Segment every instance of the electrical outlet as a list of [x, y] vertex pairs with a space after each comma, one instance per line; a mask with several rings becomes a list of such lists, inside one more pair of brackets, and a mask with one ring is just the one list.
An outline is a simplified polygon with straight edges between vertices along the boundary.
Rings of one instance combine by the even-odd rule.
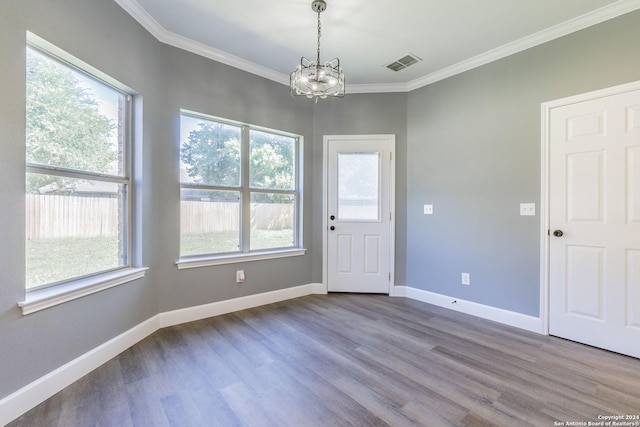
[[425, 215], [429, 215], [433, 214], [433, 205], [429, 204], [425, 204], [424, 207], [424, 213]]
[[464, 285], [470, 285], [470, 274], [468, 273], [461, 273], [461, 284]]
[[236, 283], [243, 283], [245, 280], [245, 275], [244, 270], [237, 270], [236, 273]]
[[520, 215], [523, 216], [535, 216], [535, 203], [521, 203], [520, 206]]

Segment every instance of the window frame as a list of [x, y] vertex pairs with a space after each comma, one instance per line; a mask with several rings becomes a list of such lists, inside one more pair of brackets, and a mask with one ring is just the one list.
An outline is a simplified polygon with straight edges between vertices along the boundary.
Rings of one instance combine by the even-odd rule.
[[[32, 313], [106, 289], [144, 277], [147, 267], [133, 267], [135, 260], [133, 219], [134, 181], [133, 177], [134, 151], [134, 92], [110, 77], [34, 34], [27, 31], [25, 51], [32, 50], [59, 64], [78, 73], [102, 86], [112, 90], [122, 97], [123, 103], [122, 119], [120, 135], [122, 147], [118, 154], [122, 156], [121, 173], [116, 175], [28, 162], [25, 157], [25, 183], [29, 174], [51, 175], [68, 178], [113, 183], [121, 186], [123, 194], [118, 196], [121, 200], [118, 215], [125, 217], [120, 229], [119, 266], [40, 285], [27, 288], [28, 283], [24, 282], [25, 300], [17, 304], [25, 315]], [[29, 85], [25, 80], [25, 91]]]
[[[184, 255], [180, 254], [176, 264], [179, 269], [285, 257], [303, 255], [307, 252], [303, 247], [303, 220], [302, 209], [303, 199], [302, 182], [303, 136], [292, 133], [249, 124], [182, 109], [179, 115], [202, 120], [240, 128], [240, 182], [238, 186], [221, 186], [217, 185], [188, 183], [180, 181], [180, 192], [184, 189], [195, 189], [217, 191], [234, 191], [240, 193], [239, 234], [239, 246], [238, 251]], [[294, 139], [294, 186], [292, 190], [252, 187], [250, 183], [250, 139], [251, 131], [257, 131]], [[251, 194], [281, 194], [293, 196], [293, 242], [291, 246], [252, 250], [250, 248], [251, 220]], [[180, 240], [182, 240], [182, 231], [180, 231]], [[180, 217], [182, 221], [182, 211]]]

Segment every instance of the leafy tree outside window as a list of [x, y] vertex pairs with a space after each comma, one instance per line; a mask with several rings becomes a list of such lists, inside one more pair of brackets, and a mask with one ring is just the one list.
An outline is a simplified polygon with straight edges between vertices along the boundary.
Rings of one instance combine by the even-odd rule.
[[127, 166], [128, 95], [35, 47], [29, 46], [27, 50], [26, 71], [26, 286], [28, 290], [59, 283], [102, 272], [128, 266], [127, 202], [129, 182]]
[[297, 216], [299, 200], [296, 167], [298, 144], [297, 137], [256, 129], [250, 126], [224, 122], [189, 113], [183, 113], [181, 117], [181, 256], [205, 255], [289, 248], [298, 246]]

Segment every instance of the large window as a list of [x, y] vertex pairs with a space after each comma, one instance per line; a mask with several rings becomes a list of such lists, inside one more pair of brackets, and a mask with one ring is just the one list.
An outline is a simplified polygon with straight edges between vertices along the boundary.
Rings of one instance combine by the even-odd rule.
[[31, 45], [27, 50], [26, 107], [26, 289], [30, 290], [61, 283], [129, 266], [129, 192], [130, 181], [129, 150], [130, 96], [95, 77]]
[[260, 129], [246, 125], [222, 121], [190, 113], [182, 113], [181, 118], [181, 230], [180, 257], [215, 255], [269, 251], [299, 247], [298, 217], [299, 205], [298, 167], [299, 137]]

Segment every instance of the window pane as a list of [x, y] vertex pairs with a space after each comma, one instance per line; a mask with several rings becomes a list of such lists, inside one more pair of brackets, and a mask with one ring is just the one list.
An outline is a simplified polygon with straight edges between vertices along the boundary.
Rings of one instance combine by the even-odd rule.
[[380, 220], [379, 198], [380, 190], [379, 167], [379, 153], [339, 153], [338, 158], [338, 220]]
[[285, 194], [261, 193], [251, 193], [251, 221], [250, 250], [260, 250], [278, 248], [293, 247], [295, 244], [294, 230], [295, 224], [295, 199], [294, 195]]
[[180, 255], [184, 256], [234, 252], [240, 251], [240, 192], [232, 191], [220, 191], [182, 188], [181, 193], [181, 230]]
[[127, 257], [124, 249], [126, 245], [124, 240], [126, 223], [119, 213], [125, 211], [125, 186], [120, 184], [60, 177], [38, 174], [27, 174], [26, 219], [26, 289], [83, 276], [127, 265]]
[[68, 66], [64, 65], [33, 49], [29, 48], [27, 52], [26, 135], [26, 160], [30, 163], [91, 172], [125, 176], [124, 155], [124, 139], [125, 95]]
[[185, 115], [181, 115], [181, 148], [180, 153], [181, 163], [180, 178], [181, 182], [218, 186], [231, 186], [236, 187], [240, 186], [241, 168], [240, 154], [241, 150], [241, 128], [239, 127]]
[[295, 190], [295, 138], [258, 131], [250, 130], [250, 186], [253, 188], [287, 190]]

